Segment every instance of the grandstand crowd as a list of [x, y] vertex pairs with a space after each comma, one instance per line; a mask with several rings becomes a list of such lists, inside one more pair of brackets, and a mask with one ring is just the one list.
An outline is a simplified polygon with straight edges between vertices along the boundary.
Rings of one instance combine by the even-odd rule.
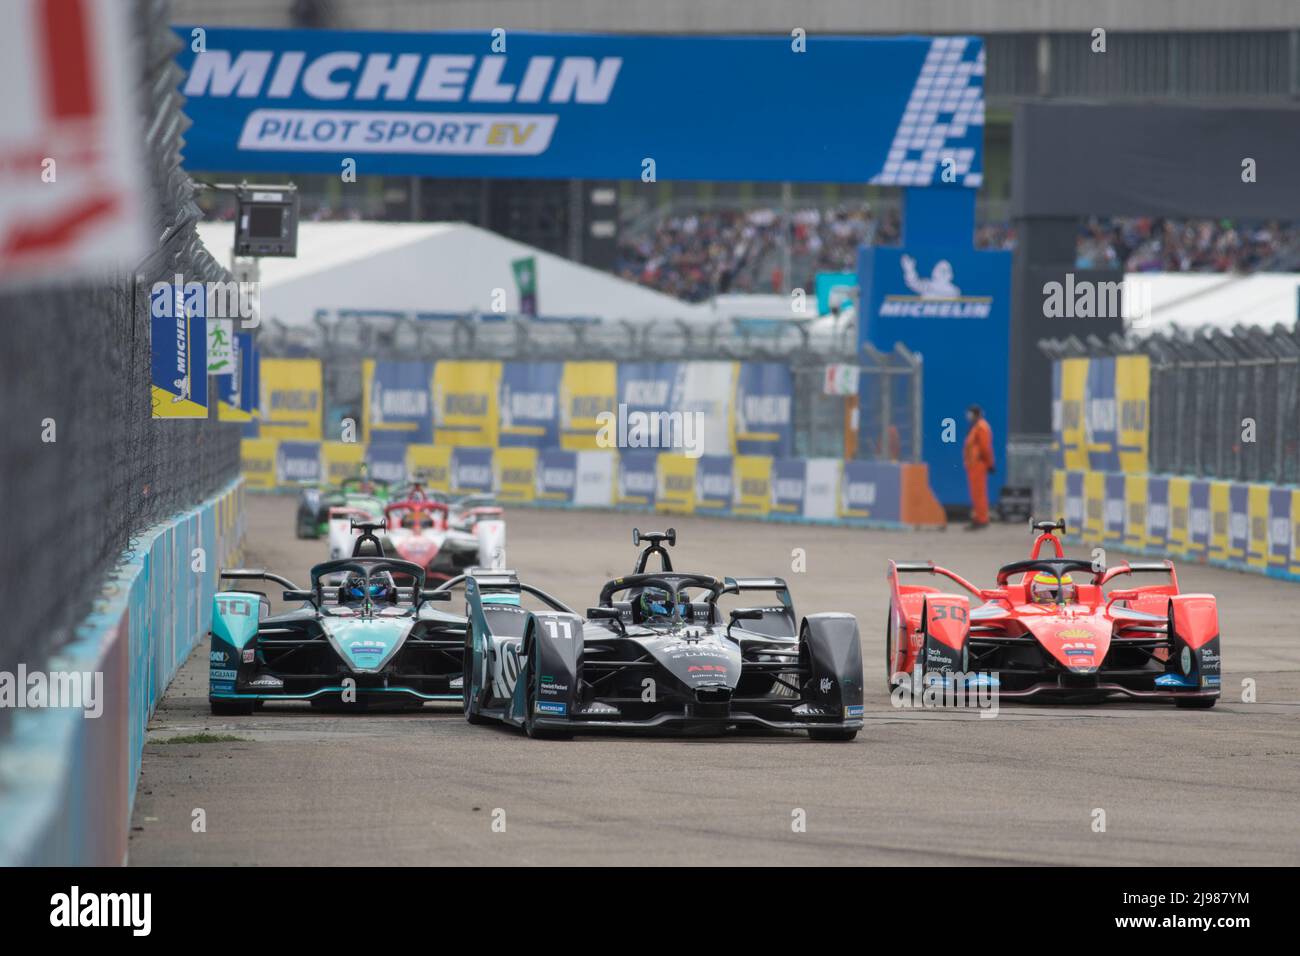
[[[702, 301], [717, 293], [778, 293], [792, 287], [812, 288], [817, 271], [855, 271], [859, 244], [897, 245], [901, 238], [900, 219], [896, 206], [877, 211], [867, 202], [826, 208], [801, 208], [790, 214], [788, 253], [783, 246], [784, 226], [782, 214], [774, 208], [710, 208], [673, 212], [639, 228], [625, 227], [620, 238], [617, 271], [621, 277], [689, 301]], [[1248, 224], [1222, 220], [1177, 220], [1136, 217], [1088, 220], [1079, 229], [1076, 264], [1080, 268], [1121, 268], [1129, 272], [1239, 272], [1300, 270], [1300, 229], [1276, 222]], [[1016, 242], [1015, 228], [1008, 222], [979, 223], [974, 239], [977, 249], [1013, 249]]]

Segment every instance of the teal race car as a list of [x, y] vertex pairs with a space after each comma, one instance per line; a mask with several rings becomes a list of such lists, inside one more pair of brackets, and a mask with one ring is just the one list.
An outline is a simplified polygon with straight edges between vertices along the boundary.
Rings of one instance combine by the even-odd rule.
[[[425, 569], [411, 562], [388, 558], [376, 546], [377, 556], [353, 556], [317, 564], [311, 571], [311, 588], [301, 590], [292, 581], [266, 570], [224, 569], [222, 579], [234, 582], [262, 582], [283, 587], [283, 599], [299, 606], [272, 616], [269, 595], [257, 589], [236, 585], [214, 596], [209, 665], [209, 699], [212, 713], [219, 715], [247, 714], [265, 702], [304, 700], [319, 706], [364, 708], [383, 703], [419, 707], [428, 701], [461, 701], [463, 696], [463, 654], [466, 630], [464, 617], [448, 613], [435, 605], [452, 599], [450, 591], [425, 589]], [[374, 541], [371, 525], [362, 539]]]

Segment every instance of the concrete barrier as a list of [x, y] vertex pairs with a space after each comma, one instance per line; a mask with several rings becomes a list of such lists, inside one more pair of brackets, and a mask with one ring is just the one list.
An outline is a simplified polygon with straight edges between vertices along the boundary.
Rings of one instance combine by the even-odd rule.
[[242, 478], [206, 502], [140, 534], [131, 558], [111, 575], [94, 609], [65, 648], [38, 668], [45, 673], [94, 673], [102, 675], [102, 713], [89, 719], [77, 708], [22, 709], [15, 711], [11, 735], [0, 743], [0, 865], [120, 865], [126, 861], [129, 824], [148, 721], [173, 676], [208, 628], [208, 617], [220, 567], [236, 561], [244, 534]]

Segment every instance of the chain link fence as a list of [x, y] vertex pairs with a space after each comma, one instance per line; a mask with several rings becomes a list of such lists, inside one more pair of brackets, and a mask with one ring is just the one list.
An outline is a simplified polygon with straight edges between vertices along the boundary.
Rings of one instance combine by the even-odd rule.
[[[794, 454], [799, 457], [843, 457], [912, 462], [921, 460], [922, 358], [900, 346], [888, 354], [867, 347], [861, 361], [856, 360], [856, 332], [852, 323], [740, 320], [701, 323], [673, 322], [609, 322], [593, 319], [533, 319], [499, 316], [389, 313], [342, 310], [333, 314], [319, 313], [313, 326], [290, 326], [268, 320], [260, 340], [264, 356], [321, 359], [324, 395], [324, 426], [326, 435], [339, 435], [343, 419], [361, 420], [364, 358], [385, 360], [616, 361], [746, 361], [781, 362], [790, 366], [793, 383]], [[861, 402], [825, 391], [828, 365], [854, 366], [863, 385]], [[860, 441], [847, 437], [857, 431]]]
[[[199, 214], [179, 158], [185, 121], [177, 88], [181, 77], [172, 59], [180, 42], [168, 28], [168, 4], [162, 0], [137, 0], [132, 10], [141, 73], [137, 90], [143, 114], [144, 155], [148, 158], [154, 234], [160, 237], [156, 249], [131, 271], [91, 282], [0, 294], [0, 315], [7, 343], [0, 355], [0, 405], [5, 411], [4, 455], [0, 457], [0, 498], [8, 506], [0, 571], [5, 583], [5, 625], [0, 631], [0, 671], [14, 672], [19, 661], [34, 670], [67, 639], [92, 608], [107, 573], [132, 550], [134, 534], [208, 496], [239, 474], [239, 427], [211, 421], [154, 421], [151, 417], [149, 292], [152, 284], [183, 273], [187, 280], [220, 281], [230, 277], [205, 251], [193, 228]], [[0, 722], [12, 711], [0, 708]]]
[[1141, 338], [1113, 336], [1105, 342], [1095, 337], [1040, 343], [1049, 356], [1059, 358], [1145, 353], [1150, 359], [1149, 419], [1150, 425], [1150, 472], [1230, 480], [1293, 484], [1300, 482], [1300, 327], [1273, 326], [1272, 330], [1238, 325], [1229, 330], [1169, 331]]
[[1157, 336], [1144, 343], [1144, 350], [1151, 358], [1151, 461], [1154, 472], [1290, 484], [1300, 479], [1300, 346], [1295, 331], [1277, 327], [1272, 331], [1238, 326], [1228, 333], [1218, 331], [1192, 337]]

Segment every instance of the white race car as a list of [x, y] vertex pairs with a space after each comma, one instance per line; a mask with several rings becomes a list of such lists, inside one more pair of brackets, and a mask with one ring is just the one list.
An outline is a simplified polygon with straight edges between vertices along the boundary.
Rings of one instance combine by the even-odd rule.
[[415, 563], [426, 569], [429, 581], [444, 580], [463, 574], [466, 568], [501, 569], [505, 567], [505, 525], [502, 509], [494, 504], [478, 502], [459, 510], [455, 504], [426, 498], [392, 502], [385, 508], [384, 517], [386, 528], [381, 537], [385, 554]]

